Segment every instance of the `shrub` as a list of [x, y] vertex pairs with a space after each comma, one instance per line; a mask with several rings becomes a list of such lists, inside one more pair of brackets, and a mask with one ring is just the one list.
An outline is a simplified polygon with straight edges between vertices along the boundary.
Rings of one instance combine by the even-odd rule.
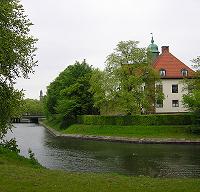
[[144, 115], [124, 116], [110, 116], [90, 115], [86, 115], [78, 116], [77, 121], [79, 124], [83, 124], [92, 125], [90, 124], [97, 125], [188, 125], [192, 124], [192, 115], [190, 114], [152, 114], [150, 115]]

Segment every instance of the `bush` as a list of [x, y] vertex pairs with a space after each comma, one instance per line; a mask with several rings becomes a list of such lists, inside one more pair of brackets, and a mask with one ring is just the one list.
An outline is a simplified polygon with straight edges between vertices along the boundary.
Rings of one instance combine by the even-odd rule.
[[192, 125], [190, 128], [190, 132], [194, 134], [200, 135], [200, 127], [197, 125]]
[[94, 125], [191, 125], [192, 123], [192, 115], [190, 114], [152, 114], [150, 115], [144, 115], [124, 116], [110, 116], [90, 115], [86, 115], [78, 116], [77, 121], [80, 124], [85, 124], [89, 125], [93, 124]]

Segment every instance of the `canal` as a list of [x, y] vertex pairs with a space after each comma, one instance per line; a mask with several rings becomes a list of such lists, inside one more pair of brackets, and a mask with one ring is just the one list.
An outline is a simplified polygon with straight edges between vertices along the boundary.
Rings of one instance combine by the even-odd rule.
[[153, 177], [200, 177], [200, 145], [183, 145], [161, 144], [134, 144], [110, 142], [98, 141], [93, 141], [64, 138], [57, 138], [50, 134], [48, 130], [41, 126], [36, 124], [26, 123], [22, 124], [14, 124], [13, 132], [8, 133], [7, 137], [10, 138], [15, 137], [18, 145], [21, 151], [21, 155], [28, 157], [28, 149], [31, 148], [40, 164], [51, 169], [58, 169], [76, 172], [86, 172], [115, 173], [127, 175], [141, 176], [141, 175]]

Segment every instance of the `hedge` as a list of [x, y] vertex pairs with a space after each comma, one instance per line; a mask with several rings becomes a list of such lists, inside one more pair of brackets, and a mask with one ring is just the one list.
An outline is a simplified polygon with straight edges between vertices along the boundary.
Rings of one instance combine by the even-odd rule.
[[144, 115], [124, 116], [111, 116], [91, 115], [84, 115], [78, 116], [77, 121], [77, 123], [81, 124], [92, 125], [90, 124], [97, 125], [191, 125], [192, 123], [192, 115], [190, 114], [151, 114], [149, 115]]

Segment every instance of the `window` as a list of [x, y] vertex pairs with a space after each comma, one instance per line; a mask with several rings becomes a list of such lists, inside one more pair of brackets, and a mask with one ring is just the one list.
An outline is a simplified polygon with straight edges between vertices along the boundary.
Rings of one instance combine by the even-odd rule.
[[164, 69], [160, 69], [160, 76], [162, 77], [166, 76], [166, 70]]
[[156, 103], [156, 108], [163, 108], [163, 100], [157, 100]]
[[172, 93], [178, 93], [178, 84], [174, 84], [173, 86], [172, 84]]
[[141, 90], [142, 92], [145, 91], [145, 86], [141, 86]]
[[188, 77], [188, 70], [184, 69], [182, 69], [181, 72], [182, 76], [186, 77], [187, 75]]
[[177, 100], [172, 100], [172, 107], [179, 107], [179, 101]]

